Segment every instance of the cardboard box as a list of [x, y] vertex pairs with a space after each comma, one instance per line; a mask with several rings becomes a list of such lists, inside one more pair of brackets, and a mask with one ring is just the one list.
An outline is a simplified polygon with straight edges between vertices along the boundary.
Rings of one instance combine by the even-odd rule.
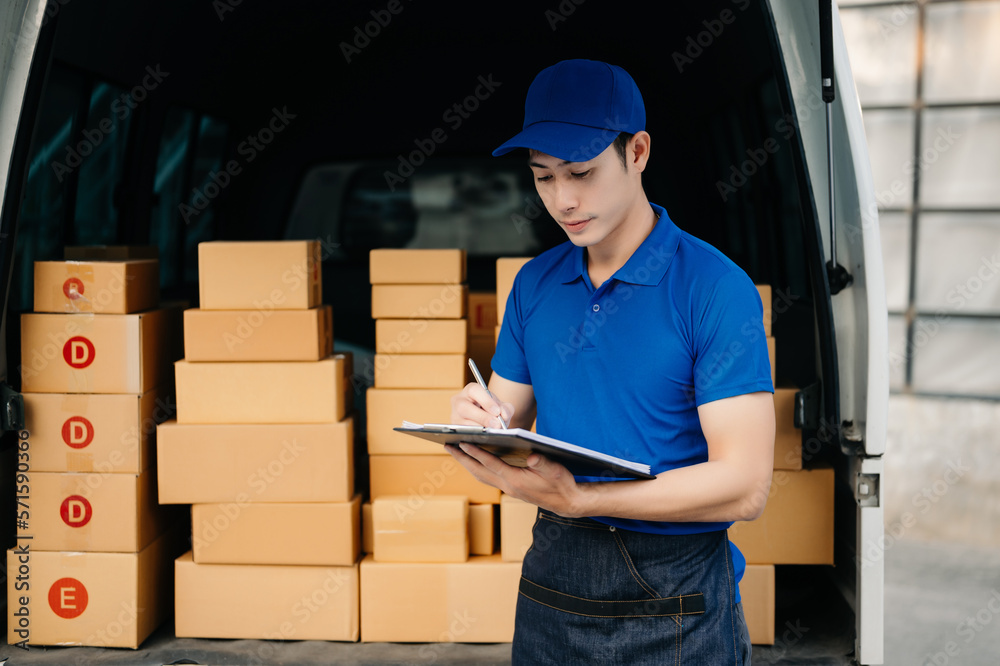
[[798, 389], [794, 388], [776, 388], [774, 393], [775, 423], [774, 469], [802, 470], [802, 431], [794, 426], [795, 395]]
[[152, 389], [141, 395], [114, 394], [23, 393], [26, 427], [31, 435], [31, 470], [38, 472], [91, 472], [137, 474], [153, 464], [156, 425], [173, 416], [175, 407], [171, 388]]
[[[492, 373], [491, 365], [493, 356], [495, 352], [495, 339], [491, 336], [475, 336], [468, 339], [468, 357], [473, 358], [483, 377], [485, 382], [489, 383]], [[470, 370], [467, 375], [467, 382], [476, 381]]]
[[350, 355], [338, 354], [316, 362], [190, 362], [183, 360], [175, 363], [177, 399], [177, 422], [188, 424], [264, 424], [329, 423], [342, 420], [353, 407], [353, 391], [350, 381], [352, 366]]
[[466, 251], [461, 249], [373, 249], [370, 253], [370, 283], [375, 284], [439, 284], [464, 282], [466, 278]]
[[466, 385], [467, 357], [463, 354], [376, 354], [374, 360], [374, 383], [376, 388], [437, 388], [452, 389], [456, 392]]
[[531, 257], [503, 257], [498, 259], [496, 263], [497, 307], [497, 321], [498, 325], [502, 325], [506, 304], [516, 276], [521, 267], [531, 259]]
[[771, 372], [772, 386], [776, 385], [776, 343], [774, 337], [766, 337], [768, 351], [769, 361]]
[[146, 547], [182, 515], [177, 508], [160, 506], [157, 502], [156, 469], [151, 468], [138, 475], [120, 474], [40, 472], [31, 474], [30, 495], [31, 518], [27, 529], [18, 528], [18, 536], [32, 536], [31, 550], [135, 553]]
[[729, 530], [730, 539], [741, 551], [749, 564], [833, 564], [834, 508], [834, 471], [830, 468], [794, 471], [778, 470], [773, 473], [770, 495], [763, 514], [753, 522], [736, 522]]
[[498, 324], [497, 315], [497, 292], [469, 292], [467, 309], [469, 326], [468, 327], [468, 336], [483, 336], [488, 337], [492, 336], [495, 328]]
[[773, 645], [775, 641], [775, 569], [773, 565], [747, 565], [744, 575], [739, 584], [741, 601], [752, 645]]
[[476, 556], [463, 563], [387, 563], [375, 561], [371, 554], [361, 561], [361, 633], [363, 642], [391, 641], [396, 642], [510, 642], [513, 637], [515, 609], [521, 572], [521, 564], [501, 562], [499, 555]]
[[159, 501], [163, 503], [294, 502], [349, 502], [354, 495], [353, 416], [342, 421], [327, 424], [249, 425], [188, 425], [170, 421], [158, 427], [157, 442]]
[[506, 495], [502, 495], [500, 504], [501, 554], [503, 561], [512, 562], [521, 562], [533, 542], [532, 529], [537, 518], [538, 508], [534, 505]]
[[8, 577], [8, 642], [13, 645], [24, 641], [32, 645], [84, 646], [137, 648], [172, 612], [173, 574], [172, 563], [184, 543], [184, 529], [178, 525], [138, 553], [45, 552], [32, 549], [27, 557], [16, 548], [10, 549], [7, 556], [8, 571], [16, 571], [20, 565], [30, 566], [30, 581], [26, 582], [13, 575]]
[[404, 495], [426, 499], [431, 497], [451, 495], [466, 495], [471, 503], [483, 504], [500, 502], [500, 491], [477, 480], [448, 454], [435, 455], [373, 455], [369, 457], [370, 477], [370, 495], [373, 500], [385, 495]]
[[489, 555], [495, 552], [496, 543], [498, 539], [497, 530], [499, 522], [496, 518], [497, 505], [491, 504], [469, 504], [469, 550], [471, 555]]
[[320, 241], [215, 241], [198, 243], [200, 308], [211, 310], [274, 310], [307, 309], [319, 306], [322, 302], [321, 257]]
[[763, 285], [756, 285], [762, 303], [763, 309], [763, 324], [766, 336], [772, 336], [772, 320], [773, 316], [772, 305], [772, 290], [770, 285]]
[[111, 261], [121, 261], [139, 259], [159, 259], [159, 250], [157, 246], [92, 245], [94, 246], [65, 246], [63, 256], [65, 260], [80, 261], [106, 260]]
[[155, 308], [159, 303], [159, 262], [155, 259], [125, 261], [34, 261], [34, 311], [41, 313], [74, 313], [81, 312], [111, 314], [127, 314]]
[[361, 495], [357, 495], [349, 502], [284, 503], [236, 502], [221, 504], [195, 504], [191, 506], [193, 558], [196, 563], [350, 566], [357, 562], [361, 551], [360, 524]]
[[373, 552], [376, 562], [465, 562], [469, 556], [469, 500], [463, 496], [438, 496], [426, 498], [407, 496], [379, 496], [372, 501]]
[[372, 506], [370, 502], [366, 502], [362, 504], [362, 548], [365, 553], [374, 553], [374, 541], [372, 521]]
[[458, 319], [466, 316], [467, 285], [461, 284], [450, 284], [418, 285], [372, 285], [372, 317], [378, 319], [382, 318], [405, 319]]
[[91, 314], [52, 314], [26, 313], [21, 316], [21, 375], [23, 392], [67, 393], [144, 393], [158, 386], [171, 383], [171, 365], [181, 354], [182, 307], [176, 305], [137, 314], [110, 314], [98, 316]]
[[385, 354], [465, 354], [467, 347], [467, 319], [378, 319], [376, 323], [376, 337], [375, 352]]
[[184, 358], [188, 361], [316, 361], [330, 356], [333, 349], [333, 321], [332, 306], [326, 305], [304, 310], [215, 310], [189, 309], [184, 312]]
[[225, 564], [197, 564], [189, 551], [175, 561], [175, 635], [179, 638], [202, 638], [357, 641], [359, 636], [359, 573], [357, 564], [344, 567], [325, 566]]
[[453, 389], [391, 389], [369, 388], [366, 394], [367, 422], [367, 445], [369, 454], [420, 454], [441, 455], [443, 451], [442, 445], [391, 430], [401, 426], [404, 420], [422, 423], [451, 423], [451, 398], [458, 392]]

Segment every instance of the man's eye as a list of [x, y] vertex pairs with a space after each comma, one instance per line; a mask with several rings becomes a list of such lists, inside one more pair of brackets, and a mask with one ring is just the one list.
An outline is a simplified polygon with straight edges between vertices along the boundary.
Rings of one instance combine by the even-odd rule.
[[582, 178], [587, 176], [590, 172], [590, 170], [585, 170], [587, 171], [576, 173], [572, 173], [572, 177], [573, 176], [577, 178]]
[[549, 175], [546, 176], [541, 176], [537, 178], [538, 183], [539, 182], [546, 182], [548, 181], [553, 177]]

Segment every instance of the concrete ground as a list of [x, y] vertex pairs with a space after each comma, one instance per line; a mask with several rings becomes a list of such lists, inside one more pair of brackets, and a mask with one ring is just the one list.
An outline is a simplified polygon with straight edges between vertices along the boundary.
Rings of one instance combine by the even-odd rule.
[[997, 666], [1000, 662], [1000, 549], [905, 539], [894, 544], [886, 553], [886, 604], [885, 627], [886, 639], [885, 666]]

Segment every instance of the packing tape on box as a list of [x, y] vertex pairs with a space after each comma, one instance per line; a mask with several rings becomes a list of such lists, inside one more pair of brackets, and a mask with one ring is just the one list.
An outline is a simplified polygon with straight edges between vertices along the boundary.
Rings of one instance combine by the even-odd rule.
[[[63, 291], [73, 309], [79, 311], [77, 304], [77, 300], [92, 305], [89, 311], [93, 311], [93, 305], [90, 300], [85, 294], [89, 291], [93, 292], [93, 286], [96, 280], [92, 264], [86, 263], [74, 263], [66, 262], [66, 278], [64, 282]], [[79, 289], [70, 281], [75, 279], [81, 283]], [[72, 294], [75, 293], [75, 298]]]
[[87, 563], [86, 552], [76, 550], [74, 551], [61, 551], [59, 559], [59, 569], [83, 569], [87, 568]]

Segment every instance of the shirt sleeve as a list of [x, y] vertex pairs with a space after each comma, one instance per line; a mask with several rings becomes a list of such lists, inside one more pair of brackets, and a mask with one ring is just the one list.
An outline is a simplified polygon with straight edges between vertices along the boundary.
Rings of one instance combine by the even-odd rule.
[[492, 369], [502, 377], [518, 383], [531, 384], [531, 378], [525, 353], [524, 340], [523, 299], [521, 293], [521, 271], [516, 276], [506, 304], [504, 316], [491, 365]]
[[695, 400], [698, 405], [733, 396], [762, 391], [774, 392], [763, 324], [763, 306], [757, 289], [745, 273], [732, 271], [720, 278], [706, 293], [695, 313], [694, 342], [695, 346], [694, 383]]

